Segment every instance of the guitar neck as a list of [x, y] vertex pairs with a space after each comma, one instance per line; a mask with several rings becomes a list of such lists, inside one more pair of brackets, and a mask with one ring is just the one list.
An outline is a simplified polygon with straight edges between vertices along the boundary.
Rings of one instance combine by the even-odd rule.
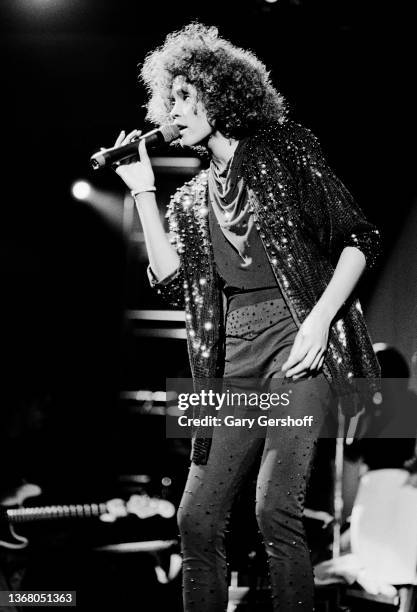
[[37, 507], [30, 507], [14, 509], [7, 509], [6, 513], [8, 521], [12, 523], [18, 523], [32, 521], [51, 519], [70, 518], [87, 518], [99, 516], [107, 512], [107, 503], [99, 503], [97, 504], [58, 505]]

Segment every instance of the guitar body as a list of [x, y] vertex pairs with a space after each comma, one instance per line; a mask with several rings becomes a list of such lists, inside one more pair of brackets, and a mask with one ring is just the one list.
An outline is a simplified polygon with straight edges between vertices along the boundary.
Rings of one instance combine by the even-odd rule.
[[14, 507], [21, 507], [27, 499], [39, 496], [42, 492], [39, 486], [29, 483], [25, 483], [12, 491], [7, 496], [0, 500], [0, 545], [8, 549], [15, 550], [24, 549], [28, 544], [28, 539], [16, 533], [13, 526], [9, 521], [7, 514], [7, 510]]
[[[2, 507], [0, 514], [0, 547], [12, 550], [17, 550], [26, 548], [28, 544], [28, 539], [16, 533], [14, 529], [13, 525], [8, 523], [7, 520], [4, 509]], [[4, 512], [4, 518], [2, 517]]]

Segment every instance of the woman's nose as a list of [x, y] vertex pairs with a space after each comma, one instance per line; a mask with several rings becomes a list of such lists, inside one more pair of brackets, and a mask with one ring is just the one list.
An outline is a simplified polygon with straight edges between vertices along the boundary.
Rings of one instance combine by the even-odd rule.
[[170, 111], [170, 118], [174, 120], [180, 116], [179, 109], [179, 108], [176, 102]]

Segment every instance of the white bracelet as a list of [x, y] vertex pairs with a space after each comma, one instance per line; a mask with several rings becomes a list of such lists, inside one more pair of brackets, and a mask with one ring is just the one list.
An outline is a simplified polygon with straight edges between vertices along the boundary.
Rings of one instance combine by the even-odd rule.
[[151, 186], [147, 187], [143, 187], [139, 189], [135, 190], [131, 190], [131, 194], [134, 199], [139, 195], [142, 193], [149, 192], [154, 192], [156, 191], [156, 187], [154, 186]]

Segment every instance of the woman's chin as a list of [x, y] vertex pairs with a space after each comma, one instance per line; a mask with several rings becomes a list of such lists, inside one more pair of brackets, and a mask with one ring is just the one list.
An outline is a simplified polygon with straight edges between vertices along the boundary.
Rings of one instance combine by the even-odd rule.
[[204, 139], [198, 138], [194, 136], [185, 134], [181, 137], [180, 142], [183, 147], [190, 147], [194, 146], [203, 145], [203, 143]]
[[187, 146], [193, 146], [195, 143], [195, 139], [189, 136], [185, 135], [184, 134], [181, 138], [180, 143], [181, 141], [182, 146], [186, 147]]

